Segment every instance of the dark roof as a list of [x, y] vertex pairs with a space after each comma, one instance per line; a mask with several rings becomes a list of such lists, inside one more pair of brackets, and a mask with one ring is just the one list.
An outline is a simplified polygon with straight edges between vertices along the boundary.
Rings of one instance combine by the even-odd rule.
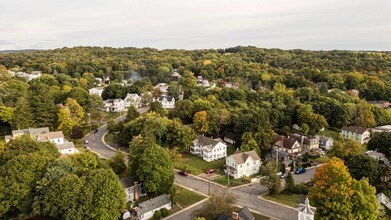
[[210, 145], [214, 146], [218, 144], [220, 142], [217, 140], [215, 140], [202, 135], [199, 135], [196, 140], [197, 140], [199, 145], [206, 146]]
[[171, 96], [160, 96], [159, 99], [159, 101], [162, 101], [165, 97], [168, 101], [172, 101], [174, 98]]
[[[245, 206], [242, 208], [237, 212], [239, 216], [239, 220], [254, 220], [255, 218], [251, 213], [249, 209]], [[232, 216], [230, 215], [224, 214], [226, 213], [221, 213], [219, 216], [218, 220], [232, 220]]]
[[341, 130], [345, 130], [351, 132], [359, 134], [363, 134], [364, 132], [368, 130], [369, 129], [358, 127], [353, 126], [345, 127], [345, 126], [341, 128]]
[[310, 144], [310, 140], [314, 139], [318, 139], [317, 137], [310, 135], [293, 134], [292, 135], [291, 134], [292, 138], [296, 139], [300, 144], [301, 142], [302, 137], [304, 137], [303, 142], [305, 144]]
[[125, 189], [130, 187], [134, 186], [134, 183], [138, 181], [138, 178], [134, 177], [124, 177], [126, 178], [121, 178], [120, 180], [121, 184]]
[[282, 136], [276, 136], [275, 139], [275, 145], [279, 145], [277, 146], [285, 148], [289, 149], [292, 149], [294, 145], [297, 141], [293, 138], [289, 138]]

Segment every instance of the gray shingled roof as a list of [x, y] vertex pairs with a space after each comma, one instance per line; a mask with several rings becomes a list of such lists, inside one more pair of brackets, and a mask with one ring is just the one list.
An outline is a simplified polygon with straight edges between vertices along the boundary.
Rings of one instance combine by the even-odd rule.
[[64, 135], [62, 131], [59, 131], [55, 132], [48, 132], [42, 133], [39, 135], [39, 139], [42, 140], [47, 140], [64, 137]]
[[20, 134], [36, 135], [44, 132], [49, 132], [49, 128], [47, 127], [44, 127], [40, 128], [32, 128], [20, 130], [13, 130], [12, 133], [13, 136]]
[[213, 146], [217, 145], [220, 142], [217, 140], [215, 140], [202, 135], [199, 135], [197, 138], [198, 144], [204, 146], [212, 145]]
[[159, 99], [159, 101], [162, 101], [165, 97], [167, 100], [168, 101], [172, 101], [174, 98], [171, 96], [160, 96]]
[[56, 147], [60, 150], [68, 149], [72, 148], [76, 148], [75, 147], [73, 142], [65, 142], [62, 144], [57, 144]]
[[282, 136], [278, 136], [276, 137], [275, 138], [275, 145], [279, 145], [277, 146], [285, 148], [289, 149], [292, 149], [294, 145], [297, 141], [293, 138], [289, 138]]
[[141, 203], [140, 202], [138, 206], [140, 209], [140, 213], [143, 214], [155, 209], [159, 209], [163, 206], [168, 204], [171, 203], [170, 196], [171, 195], [165, 194], [159, 196], [146, 201]]
[[369, 129], [358, 127], [353, 126], [345, 127], [345, 126], [340, 129], [343, 130], [359, 134], [363, 134], [364, 132], [368, 130]]

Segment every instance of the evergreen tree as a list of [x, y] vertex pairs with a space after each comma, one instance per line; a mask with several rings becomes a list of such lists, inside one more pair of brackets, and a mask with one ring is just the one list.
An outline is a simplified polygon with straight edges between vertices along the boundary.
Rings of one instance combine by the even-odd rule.
[[33, 115], [32, 114], [30, 106], [27, 100], [23, 95], [22, 97], [18, 98], [17, 102], [16, 103], [14, 114], [12, 125], [15, 129], [24, 129], [32, 127], [34, 127]]

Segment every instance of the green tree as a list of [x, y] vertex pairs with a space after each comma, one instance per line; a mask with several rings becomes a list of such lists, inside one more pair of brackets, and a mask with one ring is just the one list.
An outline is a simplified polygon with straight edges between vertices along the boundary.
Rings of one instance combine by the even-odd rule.
[[173, 184], [174, 176], [173, 168], [174, 168], [172, 159], [170, 155], [167, 150], [163, 148], [156, 144], [151, 144], [145, 149], [138, 161], [139, 164], [142, 164], [142, 166], [138, 166], [137, 175], [143, 183], [144, 188], [147, 192], [154, 193], [168, 193], [171, 189]]
[[89, 95], [87, 91], [84, 89], [80, 87], [73, 87], [68, 94], [67, 98], [71, 98], [76, 100], [83, 108], [86, 108], [88, 104], [89, 99]]
[[34, 124], [33, 117], [30, 107], [30, 106], [25, 96], [19, 97], [16, 103], [12, 125], [14, 127], [17, 129], [24, 129], [28, 128], [33, 127]]
[[332, 147], [331, 148], [328, 153], [331, 157], [338, 157], [342, 159], [347, 159], [351, 157], [362, 153], [362, 147], [360, 143], [353, 141], [355, 140], [348, 139], [343, 142], [337, 141], [334, 142]]
[[290, 192], [293, 192], [295, 188], [295, 184], [294, 179], [292, 173], [289, 172], [285, 180], [285, 189]]
[[108, 161], [109, 166], [113, 169], [114, 172], [118, 175], [125, 171], [127, 168], [125, 161], [126, 156], [124, 152], [119, 150], [115, 153], [114, 157], [110, 158]]
[[363, 178], [364, 177], [368, 178], [369, 183], [376, 186], [380, 184], [380, 179], [382, 175], [382, 168], [378, 161], [375, 159], [365, 155], [360, 154], [352, 157], [346, 160], [346, 164], [352, 177], [357, 180], [359, 180]]
[[255, 150], [258, 154], [260, 152], [259, 147], [251, 132], [245, 132], [242, 136], [242, 141], [241, 145], [240, 150], [244, 152], [247, 151]]
[[195, 210], [192, 214], [193, 218], [197, 217], [199, 218], [203, 218], [209, 220], [217, 219], [221, 213], [232, 213], [234, 210], [237, 198], [233, 192], [228, 190], [229, 189], [219, 189], [217, 190], [212, 192], [211, 195], [210, 199], [205, 202], [200, 209]]
[[194, 124], [194, 128], [196, 132], [196, 133], [200, 134], [204, 134], [208, 132], [209, 130], [209, 128], [207, 118], [207, 112], [205, 111], [195, 112], [193, 119]]
[[152, 102], [150, 106], [150, 110], [149, 108], [148, 112], [154, 112], [158, 114], [163, 117], [168, 115], [168, 111], [164, 108], [163, 107], [161, 103], [156, 101], [157, 102]]
[[0, 119], [1, 121], [6, 123], [11, 124], [14, 116], [14, 111], [15, 109], [10, 107], [4, 106], [0, 106]]
[[277, 167], [275, 162], [274, 161], [270, 161], [264, 165], [262, 165], [260, 169], [260, 174], [264, 177], [260, 179], [260, 184], [266, 186], [268, 189], [270, 194], [273, 195], [279, 194], [281, 190], [281, 181], [278, 175], [277, 174]]
[[389, 160], [391, 157], [391, 148], [390, 150], [391, 142], [391, 133], [387, 132], [383, 132], [381, 133], [375, 133], [368, 143], [367, 146], [369, 150], [378, 150], [376, 151], [383, 153]]
[[84, 117], [84, 109], [79, 105], [75, 99], [69, 98], [68, 98], [66, 102], [65, 107], [62, 107], [59, 112], [58, 119], [59, 117], [59, 124], [58, 129], [63, 131], [66, 134], [70, 134], [71, 131], [73, 127], [77, 125], [81, 125], [82, 121]]
[[126, 120], [127, 122], [135, 119], [139, 117], [140, 115], [140, 114], [137, 110], [132, 104], [128, 109], [127, 111]]

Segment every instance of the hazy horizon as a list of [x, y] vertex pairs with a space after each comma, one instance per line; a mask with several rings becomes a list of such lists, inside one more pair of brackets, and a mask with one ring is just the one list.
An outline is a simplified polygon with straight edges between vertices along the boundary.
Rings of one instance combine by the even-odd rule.
[[80, 46], [153, 48], [160, 49], [222, 49], [240, 45], [267, 48], [317, 50], [391, 51], [391, 1], [387, 0], [370, 1], [362, 0], [353, 1], [345, 0], [320, 0], [316, 1], [304, 0], [291, 1], [281, 0], [247, 0], [239, 2], [232, 0], [218, 0], [210, 2], [205, 0], [191, 2], [176, 0], [159, 1], [155, 0], [136, 1], [132, 0], [97, 0], [92, 3], [86, 0], [71, 2], [63, 0], [47, 0], [13, 1], [7, 2], [0, 0], [0, 24], [2, 28], [0, 35], [0, 50], [51, 49]]

